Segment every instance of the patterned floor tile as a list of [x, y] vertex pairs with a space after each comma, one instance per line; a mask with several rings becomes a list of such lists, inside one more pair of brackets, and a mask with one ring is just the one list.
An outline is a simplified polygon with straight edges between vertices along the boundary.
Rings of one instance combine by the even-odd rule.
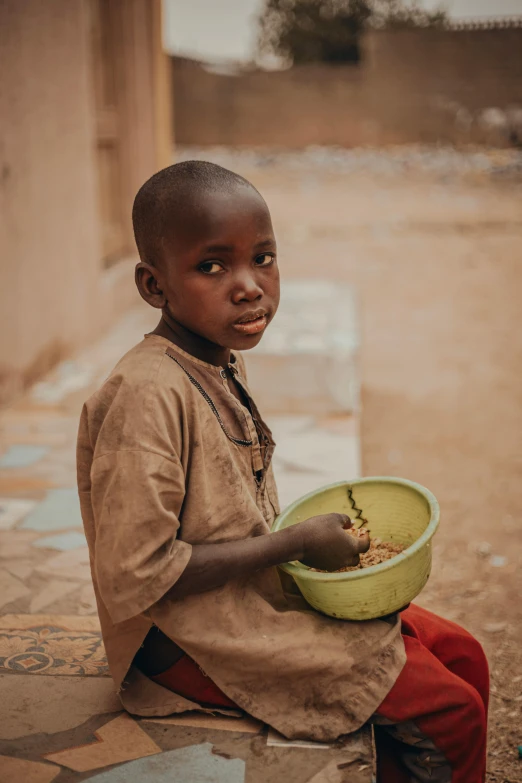
[[0, 459], [0, 468], [5, 469], [28, 467], [34, 464], [43, 458], [49, 451], [48, 447], [43, 446], [20, 444], [16, 444], [9, 447], [6, 453]]
[[4, 410], [1, 421], [2, 429], [2, 435], [14, 432], [35, 432], [63, 433], [69, 417], [61, 408], [49, 409], [46, 405], [44, 409], [40, 406], [29, 403], [25, 399], [17, 402], [11, 407]]
[[51, 604], [74, 591], [80, 587], [80, 583], [60, 580], [50, 580], [43, 589], [37, 592], [33, 597], [29, 606], [29, 612], [32, 614], [37, 613]]
[[29, 588], [19, 579], [11, 574], [6, 570], [2, 568], [0, 571], [0, 608], [30, 593]]
[[75, 550], [63, 552], [58, 555], [54, 556], [41, 565], [36, 568], [37, 572], [46, 576], [54, 576], [74, 580], [91, 581], [91, 574], [88, 547], [82, 547]]
[[11, 621], [9, 629], [4, 626], [8, 623], [3, 622], [3, 628], [0, 632], [0, 670], [30, 674], [66, 675], [85, 676], [108, 676], [108, 668], [100, 630], [70, 630], [65, 622], [63, 628], [59, 623], [60, 618], [43, 618], [37, 615], [22, 622]]
[[75, 443], [73, 442], [58, 448], [54, 448], [48, 456], [33, 467], [31, 470], [32, 475], [46, 479], [52, 482], [54, 487], [73, 487], [76, 483], [76, 472]]
[[123, 714], [110, 721], [95, 732], [96, 742], [46, 755], [46, 759], [79, 772], [83, 772], [160, 753], [161, 749], [128, 714]]
[[144, 722], [158, 723], [165, 725], [181, 726], [205, 729], [218, 730], [242, 733], [257, 734], [263, 729], [263, 723], [249, 716], [241, 718], [235, 717], [228, 717], [206, 714], [199, 714], [194, 712], [176, 716], [174, 715], [163, 718], [149, 718], [144, 720]]
[[95, 633], [100, 633], [100, 625], [98, 617], [80, 617], [73, 615], [60, 615], [40, 614], [36, 615], [22, 614], [7, 614], [0, 617], [0, 631], [4, 630], [13, 631], [32, 629], [35, 625], [40, 626], [57, 625], [61, 629], [65, 631], [85, 631]]
[[40, 538], [33, 542], [33, 546], [41, 548], [49, 548], [64, 551], [76, 549], [82, 546], [86, 546], [86, 539], [84, 534], [76, 531], [71, 531], [66, 533]]
[[77, 489], [72, 488], [49, 489], [46, 497], [29, 515], [24, 521], [21, 527], [25, 529], [41, 531], [51, 531], [83, 526], [80, 511]]
[[57, 776], [60, 772], [60, 768], [49, 763], [43, 763], [25, 760], [2, 755], [0, 758], [0, 778], [3, 783], [36, 783], [51, 783]]
[[[30, 674], [0, 674], [0, 740], [10, 742], [36, 735], [53, 735], [79, 727], [94, 718], [100, 721], [98, 717], [122, 712], [122, 706], [116, 694], [112, 680], [108, 677], [49, 676], [45, 673], [37, 676]], [[39, 745], [42, 754], [63, 748], [65, 743], [49, 745], [44, 738]], [[83, 732], [80, 739], [70, 742], [70, 746], [89, 741], [92, 735]], [[2, 752], [13, 753], [11, 745]], [[24, 749], [29, 747], [24, 740]]]
[[26, 579], [30, 576], [34, 569], [34, 564], [29, 560], [21, 558], [12, 559], [6, 560], [2, 563], [2, 567], [14, 576], [22, 580]]
[[97, 611], [96, 599], [93, 587], [91, 583], [84, 585], [79, 595], [79, 604], [78, 611], [79, 615], [95, 614]]
[[29, 545], [38, 537], [37, 533], [30, 531], [8, 530], [6, 531], [0, 531], [0, 556], [3, 561], [19, 558], [28, 559], [30, 550]]
[[145, 781], [154, 781], [154, 783], [172, 783], [176, 781], [189, 783], [244, 783], [245, 777], [245, 762], [240, 759], [228, 759], [213, 753], [213, 747], [209, 742], [164, 752], [160, 755], [144, 758], [130, 762], [114, 769], [101, 773], [89, 779], [93, 783], [141, 783]]
[[32, 500], [9, 498], [0, 498], [0, 530], [6, 530], [12, 528], [31, 511], [32, 511], [36, 504], [36, 502]]
[[94, 367], [84, 366], [79, 366], [76, 362], [67, 360], [63, 362], [54, 369], [48, 380], [42, 381], [34, 385], [31, 391], [31, 398], [40, 403], [53, 405], [62, 401], [67, 395], [79, 390], [86, 386], [91, 379], [94, 371]]
[[2, 422], [1, 433], [1, 441], [6, 445], [23, 445], [44, 446], [49, 448], [62, 446], [67, 440], [67, 434], [62, 426], [60, 431], [54, 431], [43, 430], [27, 423], [7, 427]]
[[0, 476], [0, 493], [5, 494], [15, 494], [40, 492], [54, 487], [56, 485], [48, 478], [36, 476], [32, 474], [18, 475], [10, 475], [4, 474]]

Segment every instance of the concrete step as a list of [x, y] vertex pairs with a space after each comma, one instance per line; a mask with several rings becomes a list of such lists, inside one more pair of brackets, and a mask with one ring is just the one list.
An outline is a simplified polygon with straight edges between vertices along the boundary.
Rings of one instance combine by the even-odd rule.
[[360, 474], [360, 452], [359, 421], [356, 415], [340, 416], [273, 416], [268, 416], [268, 423], [271, 428], [277, 445], [274, 455], [273, 465], [282, 509], [298, 498], [320, 487], [339, 481], [357, 478]]
[[302, 413], [319, 415], [356, 413], [359, 409], [359, 338], [355, 298], [351, 287], [328, 280], [298, 280], [283, 284], [281, 290], [281, 303], [278, 313], [258, 346], [244, 354], [250, 387], [263, 413], [288, 414]]

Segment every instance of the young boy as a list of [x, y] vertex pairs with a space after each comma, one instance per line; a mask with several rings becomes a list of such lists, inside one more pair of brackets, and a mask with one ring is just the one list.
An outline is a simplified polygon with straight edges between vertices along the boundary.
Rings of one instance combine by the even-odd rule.
[[276, 246], [268, 208], [257, 190], [241, 177], [212, 163], [184, 162], [161, 171], [145, 183], [134, 200], [133, 221], [140, 258], [135, 279], [142, 298], [162, 312], [158, 327], [122, 359], [99, 391], [88, 400], [82, 413], [78, 443], [78, 484], [104, 641], [111, 671], [124, 705], [133, 714], [154, 716], [189, 710], [243, 710], [290, 737], [330, 741], [372, 719], [376, 725], [379, 777], [382, 782], [478, 783], [484, 780], [488, 686], [487, 664], [479, 644], [460, 627], [413, 606], [400, 615], [362, 623], [337, 621], [312, 611], [299, 597], [284, 594], [276, 565], [295, 559], [327, 571], [355, 564], [370, 542], [346, 535], [349, 518], [334, 513], [309, 519], [272, 535], [269, 528], [279, 509], [271, 465], [274, 442], [248, 390], [240, 351], [257, 345], [278, 308], [279, 288]]

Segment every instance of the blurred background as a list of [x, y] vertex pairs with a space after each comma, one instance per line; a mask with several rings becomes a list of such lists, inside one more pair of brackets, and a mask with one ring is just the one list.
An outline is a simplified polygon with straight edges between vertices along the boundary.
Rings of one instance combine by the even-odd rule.
[[[340, 474], [395, 475], [421, 482], [436, 494], [443, 510], [433, 573], [420, 603], [468, 627], [486, 645], [493, 676], [489, 782], [522, 780], [517, 750], [522, 703], [521, 525], [522, 409], [522, 0], [423, 0], [115, 0], [0, 0], [0, 241], [2, 281], [0, 291], [0, 539], [10, 557], [30, 565], [14, 574], [4, 562], [1, 613], [96, 614], [89, 586], [45, 567], [44, 558], [65, 550], [40, 538], [53, 527], [31, 527], [25, 516], [56, 489], [74, 488], [74, 433], [81, 403], [125, 350], [155, 323], [139, 301], [132, 274], [136, 256], [129, 213], [136, 190], [153, 172], [177, 160], [197, 158], [215, 161], [245, 175], [260, 189], [272, 211], [287, 296], [277, 340], [251, 359], [251, 371], [285, 441], [315, 416], [306, 448], [296, 435], [301, 458], [284, 452], [280, 468], [290, 494], [312, 480], [298, 473], [333, 454]], [[266, 370], [276, 356], [295, 363], [302, 400], [285, 400], [282, 377]], [[304, 419], [290, 425], [283, 415], [295, 406]], [[308, 307], [314, 316], [300, 335]], [[46, 589], [46, 602], [34, 597]], [[346, 447], [348, 464], [338, 456]]]

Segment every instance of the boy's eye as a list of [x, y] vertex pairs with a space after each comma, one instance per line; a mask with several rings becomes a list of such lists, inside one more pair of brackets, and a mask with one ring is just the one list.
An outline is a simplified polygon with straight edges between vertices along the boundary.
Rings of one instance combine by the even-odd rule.
[[274, 254], [267, 253], [257, 256], [254, 263], [258, 266], [264, 267], [269, 266], [274, 262], [275, 258]]
[[199, 270], [208, 275], [213, 275], [218, 273], [223, 270], [222, 265], [217, 261], [207, 261], [199, 265]]

